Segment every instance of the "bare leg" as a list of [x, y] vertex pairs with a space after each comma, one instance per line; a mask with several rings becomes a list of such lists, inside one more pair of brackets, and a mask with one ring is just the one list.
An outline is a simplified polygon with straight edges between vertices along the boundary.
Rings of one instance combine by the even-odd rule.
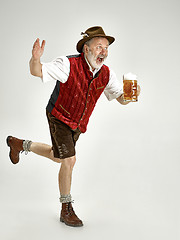
[[60, 194], [62, 195], [66, 195], [70, 194], [71, 187], [72, 173], [74, 165], [76, 160], [75, 156], [72, 157], [63, 159], [62, 162], [61, 167], [59, 173], [59, 186]]
[[54, 157], [53, 153], [52, 146], [42, 143], [32, 142], [31, 146], [30, 147], [30, 151], [32, 151], [34, 153], [39, 155], [50, 159], [54, 161], [54, 162], [61, 163], [62, 161], [61, 159], [57, 158]]
[[74, 165], [76, 161], [76, 157], [75, 156], [68, 158], [63, 159], [55, 158], [53, 155], [53, 151], [51, 146], [43, 143], [33, 142], [32, 143], [30, 147], [30, 151], [41, 156], [48, 158], [58, 163], [62, 163], [60, 168], [59, 175], [59, 190], [61, 195], [66, 195], [70, 194], [71, 185], [72, 173]]

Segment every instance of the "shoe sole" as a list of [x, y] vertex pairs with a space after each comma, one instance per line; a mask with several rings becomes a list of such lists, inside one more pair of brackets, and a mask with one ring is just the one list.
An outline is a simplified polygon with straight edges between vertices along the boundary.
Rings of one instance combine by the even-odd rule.
[[[9, 141], [12, 136], [8, 136], [6, 140], [6, 142], [8, 146], [9, 148], [10, 146]], [[18, 163], [14, 163], [11, 159], [11, 157], [10, 154], [11, 150], [10, 148], [9, 157], [10, 159], [13, 164], [17, 164]]]
[[83, 224], [75, 225], [66, 223], [62, 218], [60, 218], [60, 222], [64, 223], [68, 226], [75, 227], [79, 227], [83, 226]]
[[9, 139], [13, 136], [8, 136], [6, 140], [7, 145], [10, 147], [9, 143]]

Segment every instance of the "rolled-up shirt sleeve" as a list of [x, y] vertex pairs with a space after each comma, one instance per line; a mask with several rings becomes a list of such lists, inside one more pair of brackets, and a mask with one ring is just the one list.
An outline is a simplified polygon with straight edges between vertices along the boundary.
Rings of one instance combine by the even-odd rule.
[[47, 63], [42, 63], [42, 82], [46, 83], [46, 82], [54, 80], [57, 80], [63, 83], [65, 83], [67, 80], [69, 76], [70, 68], [70, 63], [67, 57], [63, 56], [57, 58], [51, 62]]
[[116, 76], [116, 75], [113, 70], [110, 69], [110, 78], [108, 83], [104, 91], [104, 93], [108, 100], [110, 101], [117, 98], [121, 95], [123, 94], [123, 90], [122, 86], [118, 80]]

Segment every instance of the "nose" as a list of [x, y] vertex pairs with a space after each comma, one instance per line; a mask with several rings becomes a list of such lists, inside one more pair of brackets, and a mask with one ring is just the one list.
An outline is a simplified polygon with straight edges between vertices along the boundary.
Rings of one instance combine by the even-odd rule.
[[107, 53], [107, 49], [103, 48], [101, 50], [101, 54], [106, 55]]

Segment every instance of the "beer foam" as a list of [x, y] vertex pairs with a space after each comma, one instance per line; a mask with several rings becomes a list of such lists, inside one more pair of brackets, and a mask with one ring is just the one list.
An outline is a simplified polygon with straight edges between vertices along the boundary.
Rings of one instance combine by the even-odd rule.
[[126, 80], [137, 80], [137, 76], [133, 74], [130, 72], [131, 73], [124, 74], [123, 79]]

